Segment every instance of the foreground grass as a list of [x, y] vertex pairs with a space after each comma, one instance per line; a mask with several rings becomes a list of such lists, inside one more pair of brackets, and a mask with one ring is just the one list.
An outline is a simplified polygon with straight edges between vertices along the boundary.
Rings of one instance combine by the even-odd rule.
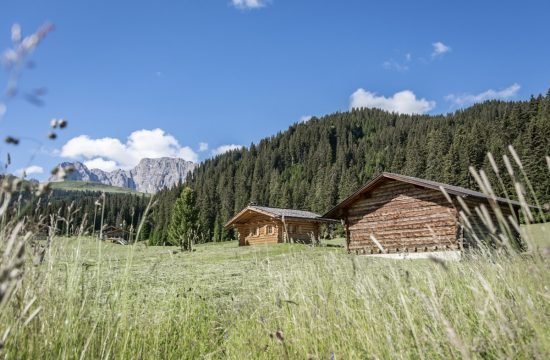
[[[236, 359], [255, 358], [341, 359], [346, 358], [547, 358], [550, 354], [550, 276], [548, 260], [539, 252], [521, 256], [496, 256], [490, 259], [471, 256], [460, 262], [444, 263], [432, 261], [395, 261], [348, 255], [340, 248], [281, 244], [273, 246], [239, 248], [235, 242], [197, 246], [194, 253], [183, 253], [168, 247], [120, 246], [82, 238], [77, 240], [58, 239], [46, 265], [28, 268], [10, 313], [3, 314], [0, 323], [15, 324], [2, 352], [6, 358], [232, 358]], [[548, 232], [536, 229], [539, 239], [539, 244], [545, 244]]]

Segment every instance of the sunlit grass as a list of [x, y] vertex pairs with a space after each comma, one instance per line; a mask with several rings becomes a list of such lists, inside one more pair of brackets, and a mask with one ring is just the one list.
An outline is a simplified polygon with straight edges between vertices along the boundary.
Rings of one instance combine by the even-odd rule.
[[[8, 358], [257, 358], [460, 358], [546, 358], [550, 352], [550, 300], [548, 260], [538, 253], [527, 256], [496, 256], [492, 259], [471, 257], [460, 262], [396, 261], [349, 255], [341, 248], [284, 244], [240, 248], [236, 242], [196, 246], [195, 252], [181, 252], [172, 247], [119, 246], [87, 238], [73, 239], [58, 238], [47, 263], [28, 269], [13, 304], [13, 311], [2, 314], [1, 322], [15, 324], [3, 351]], [[37, 297], [27, 313], [41, 309], [27, 324], [14, 318], [33, 297]], [[549, 241], [546, 235], [539, 242]], [[536, 229], [536, 234], [548, 234]]]

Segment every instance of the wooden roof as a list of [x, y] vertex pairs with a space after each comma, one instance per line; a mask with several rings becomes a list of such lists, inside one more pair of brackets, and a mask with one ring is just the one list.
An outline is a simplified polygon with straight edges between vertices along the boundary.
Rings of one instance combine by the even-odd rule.
[[337, 211], [349, 205], [355, 201], [357, 197], [367, 192], [371, 191], [379, 185], [386, 179], [390, 179], [407, 183], [417, 186], [440, 191], [443, 189], [448, 193], [452, 195], [464, 197], [473, 197], [485, 199], [493, 199], [499, 202], [514, 205], [512, 206], [521, 207], [520, 203], [516, 201], [498, 197], [494, 198], [486, 194], [473, 190], [429, 180], [408, 176], [386, 172], [384, 172], [376, 177], [347, 198], [324, 214], [323, 217], [331, 218], [337, 216]]
[[258, 214], [266, 215], [266, 216], [277, 219], [290, 219], [307, 221], [318, 222], [334, 222], [335, 220], [331, 219], [327, 219], [318, 214], [309, 211], [290, 209], [269, 207], [253, 205], [249, 205], [238, 213], [225, 224], [225, 227], [229, 227], [238, 222], [245, 222], [252, 216]]
[[121, 232], [129, 234], [130, 232], [122, 228], [121, 228], [114, 226], [110, 225], [103, 228], [103, 233], [112, 233]]

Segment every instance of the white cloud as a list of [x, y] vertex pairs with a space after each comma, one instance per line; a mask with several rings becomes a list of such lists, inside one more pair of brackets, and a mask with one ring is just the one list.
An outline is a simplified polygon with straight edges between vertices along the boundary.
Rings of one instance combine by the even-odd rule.
[[409, 90], [400, 91], [389, 97], [379, 96], [375, 93], [367, 91], [362, 88], [358, 88], [350, 97], [350, 109], [355, 108], [377, 108], [392, 112], [407, 114], [423, 114], [433, 109], [437, 104], [433, 101], [429, 101], [423, 98], [421, 99], [417, 99], [415, 94]]
[[199, 152], [203, 152], [209, 149], [209, 144], [205, 142], [200, 142], [199, 145]]
[[6, 104], [0, 103], [0, 119], [4, 116], [7, 110], [7, 107], [4, 105]]
[[106, 137], [105, 138], [93, 139], [86, 135], [82, 135], [71, 139], [64, 144], [60, 152], [60, 156], [75, 159], [83, 159], [97, 166], [103, 166], [108, 168], [112, 168], [112, 162], [115, 163], [116, 168], [128, 169], [134, 167], [141, 159], [146, 158], [174, 157], [196, 162], [198, 161], [198, 155], [189, 147], [185, 146], [181, 146], [175, 138], [161, 129], [157, 128], [152, 130], [145, 129], [132, 132], [128, 137], [125, 143], [121, 142], [119, 139]]
[[436, 43], [432, 43], [433, 48], [432, 57], [435, 57], [440, 56], [451, 51], [451, 48], [443, 43], [441, 42], [434, 42]]
[[300, 117], [299, 122], [300, 123], [305, 123], [309, 121], [314, 116], [308, 115], [304, 115]]
[[222, 154], [232, 150], [239, 149], [243, 147], [243, 145], [231, 144], [227, 144], [229, 145], [224, 145], [220, 146], [215, 149], [212, 150], [212, 155], [214, 155], [214, 156]]
[[113, 171], [119, 168], [119, 167], [115, 161], [111, 160], [105, 160], [102, 158], [94, 158], [94, 159], [86, 161], [83, 162], [84, 165], [90, 169], [100, 169], [108, 172]]
[[500, 90], [496, 90], [490, 89], [485, 91], [478, 94], [459, 94], [461, 95], [451, 94], [446, 96], [445, 99], [459, 106], [467, 105], [482, 102], [491, 99], [499, 99], [504, 100], [509, 99], [515, 96], [521, 87], [519, 84], [515, 83], [508, 87]]
[[266, 6], [267, 1], [265, 0], [232, 0], [232, 5], [237, 8], [242, 9], [255, 9], [260, 8]]
[[40, 174], [44, 173], [44, 169], [40, 166], [35, 165], [31, 165], [31, 166], [24, 168], [16, 170], [15, 173], [16, 175], [21, 176], [25, 175], [28, 176], [35, 174]]
[[404, 72], [408, 70], [409, 70], [409, 66], [405, 63], [400, 63], [394, 60], [395, 59], [391, 59], [386, 61], [382, 64], [385, 69], [388, 70], [395, 70], [399, 72]]
[[410, 62], [411, 64], [412, 57], [411, 53], [406, 53], [403, 60], [395, 60], [394, 58], [390, 58], [390, 59], [385, 61], [382, 65], [386, 70], [395, 70], [399, 72], [404, 72], [409, 70]]

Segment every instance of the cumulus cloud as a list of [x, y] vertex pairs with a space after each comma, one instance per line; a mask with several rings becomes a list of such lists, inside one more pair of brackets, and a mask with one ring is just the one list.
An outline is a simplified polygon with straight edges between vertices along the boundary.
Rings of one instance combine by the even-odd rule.
[[433, 48], [432, 57], [435, 57], [440, 56], [451, 51], [451, 48], [443, 43], [441, 42], [434, 42], [436, 43], [432, 43]]
[[392, 112], [407, 114], [423, 114], [433, 109], [436, 105], [435, 101], [430, 101], [423, 98], [417, 99], [416, 95], [411, 90], [406, 90], [395, 93], [393, 96], [389, 97], [379, 96], [373, 92], [367, 91], [363, 88], [359, 88], [350, 96], [350, 109], [357, 108], [377, 108]]
[[88, 160], [83, 162], [84, 165], [90, 169], [101, 169], [101, 170], [110, 172], [120, 168], [116, 162], [112, 160], [105, 160], [102, 158], [93, 158], [95, 159]]
[[516, 96], [521, 87], [519, 84], [515, 83], [501, 90], [496, 90], [490, 89], [480, 93], [476, 94], [458, 94], [460, 95], [453, 94], [447, 95], [445, 99], [455, 104], [455, 105], [462, 106], [481, 102], [492, 99], [497, 99], [504, 100], [509, 99]]
[[105, 137], [97, 139], [93, 139], [86, 135], [82, 135], [71, 139], [64, 144], [60, 152], [60, 156], [75, 159], [82, 159], [96, 167], [103, 170], [111, 170], [113, 167], [117, 168], [128, 169], [133, 167], [138, 164], [141, 159], [146, 158], [174, 157], [196, 162], [198, 161], [198, 156], [189, 146], [181, 146], [175, 138], [161, 129], [157, 128], [152, 130], [145, 129], [132, 132], [128, 137], [124, 143], [116, 138]]
[[28, 176], [35, 174], [40, 174], [44, 173], [44, 169], [40, 166], [34, 165], [32, 165], [25, 168], [22, 168], [15, 171], [16, 175], [21, 176], [25, 175]]
[[199, 152], [203, 152], [208, 150], [209, 148], [209, 144], [204, 142], [200, 142], [199, 145]]
[[300, 123], [305, 123], [309, 121], [314, 116], [310, 115], [304, 115], [300, 117], [299, 122]]
[[231, 144], [227, 144], [229, 145], [224, 145], [220, 146], [215, 149], [212, 150], [212, 155], [214, 155], [214, 156], [222, 154], [232, 150], [239, 149], [243, 147], [243, 145]]
[[237, 8], [244, 9], [255, 9], [260, 8], [266, 6], [267, 1], [265, 0], [232, 0], [232, 5]]

